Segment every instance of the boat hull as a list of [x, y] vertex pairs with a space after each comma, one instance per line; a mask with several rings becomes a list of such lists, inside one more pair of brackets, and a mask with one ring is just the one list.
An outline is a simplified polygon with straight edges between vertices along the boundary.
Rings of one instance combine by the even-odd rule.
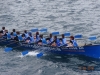
[[41, 52], [42, 51], [47, 53], [51, 52], [50, 53], [62, 54], [64, 55], [68, 54], [83, 55], [95, 58], [100, 58], [100, 45], [92, 45], [80, 47], [53, 47], [48, 45], [44, 45], [32, 44], [28, 44], [21, 42], [19, 42], [8, 40], [3, 41], [0, 39], [1, 42], [0, 43], [0, 45], [5, 45], [9, 47], [18, 48], [23, 49], [27, 50], [25, 49], [30, 50], [37, 50]]

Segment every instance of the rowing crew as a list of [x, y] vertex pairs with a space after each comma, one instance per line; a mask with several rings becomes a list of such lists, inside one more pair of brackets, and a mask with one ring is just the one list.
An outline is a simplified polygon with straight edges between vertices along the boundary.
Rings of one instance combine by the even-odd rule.
[[36, 32], [35, 36], [34, 34], [33, 36], [31, 32], [27, 32], [27, 30], [24, 31], [24, 33], [20, 34], [21, 33], [17, 31], [17, 33], [15, 29], [13, 29], [11, 33], [9, 32], [7, 32], [9, 31], [4, 28], [6, 27], [2, 27], [2, 30], [0, 32], [0, 37], [7, 39], [15, 40], [18, 41], [22, 41], [29, 44], [32, 43], [36, 43], [40, 45], [47, 44], [47, 45], [56, 46], [65, 46], [69, 47], [78, 46], [73, 36], [70, 36], [70, 40], [69, 41], [65, 39], [67, 38], [64, 37], [64, 34], [62, 34], [62, 38], [57, 38], [57, 36], [52, 36], [52, 34], [49, 34], [51, 35], [47, 38], [44, 38], [43, 35], [40, 35], [39, 32]]

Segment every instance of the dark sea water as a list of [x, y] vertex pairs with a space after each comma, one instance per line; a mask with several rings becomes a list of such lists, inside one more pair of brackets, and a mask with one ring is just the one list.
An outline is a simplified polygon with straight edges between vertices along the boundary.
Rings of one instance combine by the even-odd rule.
[[[61, 34], [65, 32], [69, 32], [73, 35], [78, 34], [82, 34], [86, 37], [88, 38], [89, 36], [93, 35], [97, 36], [97, 40], [95, 41], [99, 43], [100, 39], [100, 0], [0, 0], [0, 27], [1, 29], [3, 25], [4, 26], [10, 31], [14, 28], [18, 30], [22, 31], [26, 29], [31, 30], [29, 29], [36, 28], [48, 28], [48, 32], [59, 31]], [[0, 75], [100, 75], [100, 60], [83, 56], [78, 56], [72, 55], [66, 56], [48, 55], [46, 55], [41, 58], [37, 58], [36, 55], [38, 53], [34, 52], [28, 52], [30, 53], [26, 56], [22, 56], [21, 53], [21, 51], [16, 51], [16, 50], [9, 52], [8, 53], [4, 52], [4, 47], [0, 47]], [[93, 66], [93, 71], [91, 70], [81, 70], [84, 66], [88, 69], [87, 67]]]

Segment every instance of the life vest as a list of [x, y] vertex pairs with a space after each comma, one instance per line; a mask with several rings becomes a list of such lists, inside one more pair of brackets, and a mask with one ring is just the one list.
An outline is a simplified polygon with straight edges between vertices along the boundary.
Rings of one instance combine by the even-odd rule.
[[25, 41], [26, 39], [26, 37], [22, 37], [22, 41]]
[[7, 39], [11, 39], [11, 36], [9, 32], [5, 34], [7, 34]]
[[24, 33], [26, 38], [29, 37], [28, 33]]
[[54, 41], [56, 41], [56, 45], [59, 46], [60, 45], [59, 41], [60, 42], [58, 38]]
[[45, 37], [44, 39], [43, 37], [42, 42], [43, 44], [47, 44]]
[[17, 33], [15, 32], [13, 32], [13, 36], [16, 37]]
[[21, 41], [22, 41], [22, 36], [20, 35], [16, 35], [18, 36], [18, 40]]
[[77, 42], [74, 40], [70, 40], [73, 42], [73, 46], [78, 46]]
[[34, 42], [34, 38], [32, 37], [30, 37], [30, 43], [33, 43]]
[[36, 37], [36, 41], [39, 41], [40, 39], [38, 34]]
[[66, 38], [63, 38], [62, 40], [63, 44], [66, 44]]
[[50, 38], [50, 42], [53, 42], [53, 38], [54, 37]]

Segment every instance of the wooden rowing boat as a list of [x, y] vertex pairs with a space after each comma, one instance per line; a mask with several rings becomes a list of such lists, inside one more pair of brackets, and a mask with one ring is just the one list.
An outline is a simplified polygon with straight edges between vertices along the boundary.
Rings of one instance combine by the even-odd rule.
[[63, 47], [65, 46], [59, 47], [53, 47], [49, 45], [44, 45], [32, 44], [28, 44], [21, 42], [17, 42], [13, 40], [8, 40], [0, 39], [0, 45], [6, 45], [7, 47], [11, 47], [15, 48], [13, 47], [22, 49], [35, 50], [41, 48], [43, 49], [39, 51], [43, 51], [48, 53], [61, 54], [65, 55], [68, 54], [83, 55], [95, 58], [100, 58], [100, 45], [90, 45], [78, 47]]

